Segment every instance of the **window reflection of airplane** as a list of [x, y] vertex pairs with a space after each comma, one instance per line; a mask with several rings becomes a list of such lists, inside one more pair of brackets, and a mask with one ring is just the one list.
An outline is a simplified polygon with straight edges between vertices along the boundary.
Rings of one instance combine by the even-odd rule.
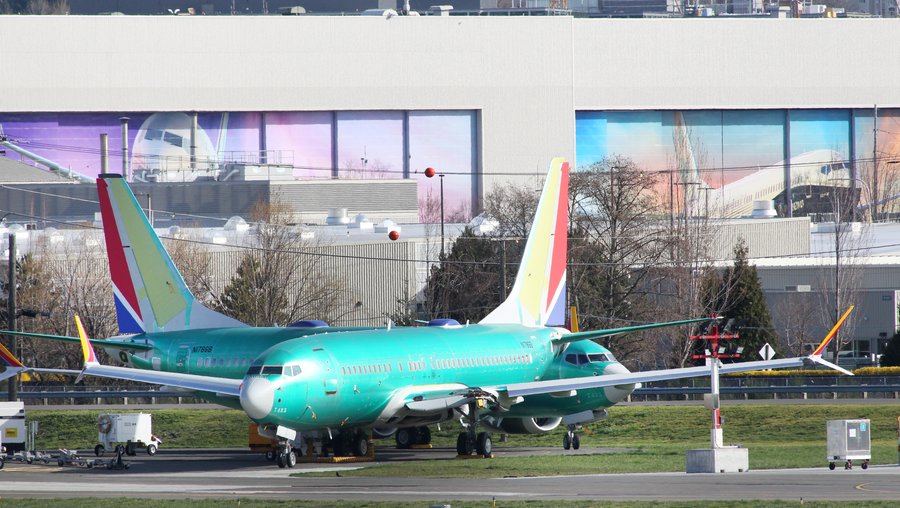
[[[770, 200], [785, 192], [785, 165], [783, 161], [762, 169], [738, 180], [728, 183], [715, 192], [724, 203], [722, 217], [729, 218], [750, 215], [755, 200]], [[840, 154], [831, 150], [815, 150], [798, 155], [790, 159], [791, 185], [795, 188], [802, 185], [814, 185], [847, 187], [849, 183], [849, 171]]]
[[[124, 225], [125, 236], [107, 225], [107, 242], [124, 255], [110, 259], [120, 319], [132, 319], [148, 332], [133, 339], [143, 348], [149, 343], [179, 344], [178, 348], [156, 349], [160, 356], [128, 368], [99, 365], [79, 320], [78, 327], [85, 358], [84, 375], [133, 380], [204, 392], [204, 396], [243, 409], [259, 426], [261, 435], [278, 440], [277, 465], [291, 468], [297, 462], [293, 447], [300, 447], [306, 437], [318, 437], [332, 449], [359, 456], [368, 454], [367, 429], [398, 429], [397, 438], [430, 439], [425, 425], [459, 418], [465, 429], [457, 438], [459, 455], [492, 454], [491, 433], [476, 431], [480, 426], [510, 433], [544, 433], [563, 423], [568, 426], [564, 447], [579, 446], [574, 426], [605, 418], [609, 407], [627, 398], [638, 383], [710, 375], [708, 366], [631, 373], [594, 339], [656, 328], [710, 321], [697, 319], [574, 333], [547, 324], [565, 302], [568, 215], [568, 162], [555, 158], [548, 174], [513, 289], [507, 299], [479, 323], [462, 325], [446, 319], [424, 327], [402, 327], [306, 334], [283, 328], [250, 328], [224, 323], [225, 328], [192, 328], [196, 325], [213, 326], [227, 319], [193, 300], [155, 236], [125, 182], [111, 174], [98, 180], [102, 211]], [[810, 356], [724, 365], [720, 372], [738, 372], [766, 368], [793, 367], [817, 363], [837, 369], [819, 356], [833, 334]], [[153, 277], [129, 286], [140, 264], [147, 262]], [[258, 345], [267, 341], [270, 347], [260, 352]]]
[[66, 168], [54, 162], [24, 148], [15, 143], [8, 137], [4, 135], [2, 125], [0, 125], [0, 146], [4, 147], [19, 154], [24, 157], [31, 160], [36, 163], [45, 166], [52, 172], [65, 176], [87, 182], [93, 181], [93, 178], [82, 174], [78, 171], [74, 171], [70, 168]]
[[[134, 139], [131, 166], [136, 180], [160, 182], [165, 181], [193, 181], [200, 177], [216, 178], [219, 166], [217, 151], [206, 131], [198, 126], [196, 129], [193, 162], [191, 151], [191, 135], [193, 120], [189, 114], [178, 112], [152, 113], [141, 125]], [[227, 114], [223, 114], [219, 143], [223, 146], [227, 120]]]

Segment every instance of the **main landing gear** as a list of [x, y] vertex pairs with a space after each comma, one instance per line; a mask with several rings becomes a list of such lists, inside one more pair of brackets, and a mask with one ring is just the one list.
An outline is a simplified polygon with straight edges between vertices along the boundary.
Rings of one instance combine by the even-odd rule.
[[563, 448], [566, 450], [572, 449], [577, 450], [580, 448], [580, 441], [579, 436], [575, 433], [576, 429], [576, 424], [567, 425], [567, 430], [564, 436], [563, 441]]
[[404, 428], [397, 429], [395, 436], [396, 447], [399, 449], [407, 449], [416, 446], [425, 446], [431, 444], [431, 434], [430, 429], [426, 426], [418, 426], [420, 427]]
[[461, 418], [461, 422], [466, 429], [466, 431], [459, 433], [457, 441], [457, 454], [462, 457], [472, 456], [476, 454], [488, 458], [492, 457], [492, 438], [490, 432], [477, 432], [477, 426], [479, 422], [478, 411], [485, 407], [485, 401], [477, 397], [474, 401], [468, 404], [468, 414]]
[[322, 452], [322, 456], [326, 456], [329, 448], [332, 450], [335, 457], [346, 457], [351, 456], [362, 457], [369, 454], [369, 437], [365, 431], [361, 430], [353, 431], [349, 429], [338, 434], [327, 443], [323, 443]]

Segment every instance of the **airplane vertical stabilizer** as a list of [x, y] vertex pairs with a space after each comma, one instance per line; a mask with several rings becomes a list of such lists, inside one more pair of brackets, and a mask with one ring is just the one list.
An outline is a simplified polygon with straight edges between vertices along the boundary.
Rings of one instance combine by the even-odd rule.
[[119, 174], [102, 174], [97, 180], [101, 211], [119, 328], [124, 333], [134, 333], [224, 327], [247, 326], [242, 323], [208, 308], [196, 301], [140, 207], [131, 189]]
[[480, 322], [486, 324], [521, 324], [529, 326], [538, 326], [562, 324], [564, 319], [567, 247], [569, 163], [561, 158], [554, 158], [548, 173], [512, 291], [504, 302]]

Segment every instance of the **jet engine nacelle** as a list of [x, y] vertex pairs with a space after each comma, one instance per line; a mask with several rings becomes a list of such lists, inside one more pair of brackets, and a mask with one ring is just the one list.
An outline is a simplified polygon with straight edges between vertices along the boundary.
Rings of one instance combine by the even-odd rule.
[[560, 425], [562, 418], [556, 417], [554, 418], [503, 418], [499, 423], [499, 427], [504, 431], [510, 434], [541, 434], [549, 432], [553, 430]]
[[397, 428], [383, 428], [373, 427], [372, 430], [374, 438], [378, 439], [382, 439], [387, 438], [393, 436], [397, 432]]

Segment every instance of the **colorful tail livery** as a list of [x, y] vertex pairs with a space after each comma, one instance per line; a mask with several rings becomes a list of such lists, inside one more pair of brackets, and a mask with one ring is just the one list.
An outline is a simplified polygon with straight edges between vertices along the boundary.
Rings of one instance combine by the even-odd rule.
[[480, 322], [484, 324], [521, 324], [530, 326], [560, 325], [564, 323], [567, 246], [569, 163], [561, 158], [554, 158], [548, 173], [512, 291], [504, 302]]
[[146, 218], [130, 188], [122, 177], [116, 174], [103, 174], [97, 180], [100, 204], [119, 327], [122, 333], [135, 333], [223, 327], [237, 327], [246, 325], [208, 308], [197, 302]]

